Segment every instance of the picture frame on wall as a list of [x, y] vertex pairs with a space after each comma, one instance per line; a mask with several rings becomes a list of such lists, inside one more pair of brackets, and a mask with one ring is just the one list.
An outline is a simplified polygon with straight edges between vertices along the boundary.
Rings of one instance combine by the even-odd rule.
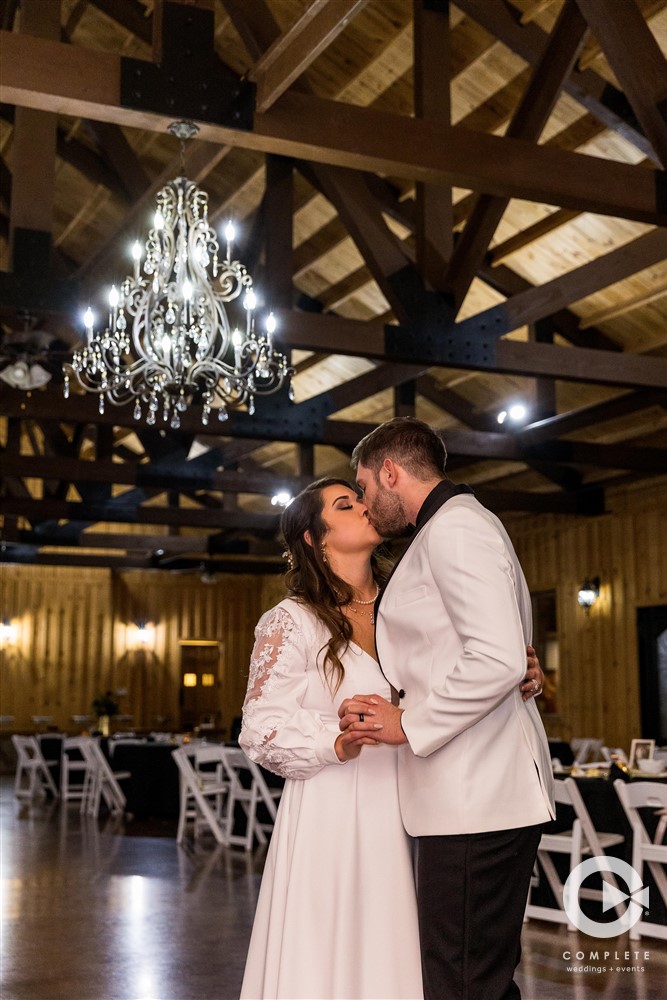
[[632, 739], [629, 758], [629, 769], [637, 769], [639, 760], [646, 759], [652, 759], [654, 754], [655, 746], [655, 739]]

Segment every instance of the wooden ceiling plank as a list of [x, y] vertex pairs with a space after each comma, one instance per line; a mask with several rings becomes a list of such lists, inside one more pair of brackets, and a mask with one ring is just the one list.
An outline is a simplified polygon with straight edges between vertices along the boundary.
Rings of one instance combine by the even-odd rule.
[[510, 256], [546, 235], [567, 224], [574, 219], [578, 217], [580, 213], [570, 210], [560, 209], [552, 213], [494, 247], [490, 251], [488, 257], [490, 264], [495, 267], [507, 260]]
[[487, 330], [494, 336], [500, 336], [553, 314], [560, 310], [640, 271], [661, 262], [667, 258], [667, 230], [655, 229], [639, 237], [627, 244], [542, 285], [517, 294], [505, 302], [456, 325], [460, 334], [468, 335], [474, 330]]
[[[624, 115], [618, 109], [623, 107], [625, 95], [591, 70], [574, 70], [564, 87], [567, 93], [581, 104], [608, 128], [618, 133], [639, 149], [656, 164], [660, 162], [650, 142], [630, 115]], [[460, 0], [456, 5], [509, 48], [528, 62], [534, 63], [547, 43], [548, 35], [533, 22], [522, 26], [517, 23], [508, 4], [483, 0]]]
[[535, 20], [535, 19], [552, 5], [553, 0], [537, 0], [533, 5], [522, 12], [519, 19], [521, 24], [523, 25]]
[[[667, 215], [659, 200], [654, 171], [575, 153], [546, 149], [521, 140], [470, 132], [457, 126], [446, 129], [413, 119], [289, 92], [265, 115], [256, 115], [253, 131], [242, 131], [217, 124], [201, 123], [201, 139], [336, 165], [436, 183], [452, 184], [504, 197], [516, 197], [659, 224], [667, 222]], [[4, 55], [4, 73], [0, 86], [1, 101], [162, 132], [169, 123], [169, 116], [119, 107], [120, 57], [112, 53], [94, 52], [48, 40], [1, 32], [0, 42]], [[400, 144], [395, 141], [398, 132], [404, 137]]]
[[143, 10], [132, 0], [91, 0], [92, 4], [112, 20], [145, 43], [151, 46], [153, 39], [152, 22], [146, 18]]
[[256, 110], [264, 113], [339, 35], [349, 23], [367, 4], [369, 0], [313, 0], [310, 6], [295, 23], [274, 42], [259, 59], [248, 75], [257, 85]]
[[[587, 33], [586, 21], [573, 3], [565, 3], [547, 44], [534, 66], [530, 81], [507, 129], [507, 137], [537, 141], [542, 133], [582, 47]], [[445, 279], [446, 291], [452, 297], [455, 313], [459, 311], [510, 199], [480, 195], [458, 242]]]
[[582, 331], [619, 317], [658, 300], [667, 294], [667, 280], [646, 291], [614, 306], [601, 310], [582, 320], [580, 324]]
[[611, 67], [619, 81], [647, 137], [650, 141], [663, 167], [667, 167], [667, 121], [657, 105], [667, 98], [667, 61], [635, 0], [626, 0], [614, 7], [613, 16], [609, 16], [609, 4], [603, 0], [577, 0], [577, 4], [598, 40]]
[[[421, 0], [414, 4], [414, 100], [416, 116], [433, 124], [442, 123], [446, 126], [451, 126], [451, 39], [449, 2], [439, 10], [432, 10]], [[440, 290], [445, 269], [453, 251], [453, 216], [451, 187], [417, 183], [416, 188], [416, 231], [417, 265], [420, 273], [433, 289]]]

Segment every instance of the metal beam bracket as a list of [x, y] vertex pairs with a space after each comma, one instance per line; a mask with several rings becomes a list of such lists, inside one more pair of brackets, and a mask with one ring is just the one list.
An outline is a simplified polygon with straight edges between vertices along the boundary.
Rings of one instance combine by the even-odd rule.
[[255, 101], [255, 84], [239, 79], [221, 63], [214, 53], [214, 11], [166, 2], [163, 10], [162, 57], [160, 65], [143, 60], [126, 57], [121, 57], [121, 106], [136, 110], [144, 110], [180, 118], [200, 120], [248, 131], [252, 130]]
[[410, 326], [385, 326], [385, 352], [387, 360], [395, 361], [459, 366], [472, 362], [492, 369], [495, 362], [495, 337], [480, 332], [476, 335], [457, 333], [452, 305], [443, 295], [423, 289], [415, 270], [409, 265], [391, 276], [390, 281], [413, 321]]

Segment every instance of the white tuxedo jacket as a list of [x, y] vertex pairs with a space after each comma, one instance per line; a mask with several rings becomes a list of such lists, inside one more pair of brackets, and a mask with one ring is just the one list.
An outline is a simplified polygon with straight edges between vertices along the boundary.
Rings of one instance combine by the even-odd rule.
[[517, 828], [545, 822], [554, 816], [552, 771], [547, 740], [534, 699], [524, 702], [518, 689], [526, 669], [526, 645], [532, 639], [532, 618], [529, 591], [513, 547], [502, 522], [468, 493], [449, 498], [419, 530], [387, 584], [377, 608], [376, 644], [383, 673], [401, 694], [402, 724], [409, 743], [399, 748], [399, 796], [404, 825], [411, 836], [474, 833]]

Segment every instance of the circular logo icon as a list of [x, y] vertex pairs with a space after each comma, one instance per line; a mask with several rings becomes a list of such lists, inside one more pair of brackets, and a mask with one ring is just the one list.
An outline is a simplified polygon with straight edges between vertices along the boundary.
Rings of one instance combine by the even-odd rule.
[[[611, 938], [625, 933], [641, 918], [644, 908], [648, 908], [649, 889], [643, 886], [641, 877], [633, 867], [622, 860], [611, 856], [596, 856], [582, 862], [573, 869], [564, 886], [563, 902], [568, 918], [580, 931], [594, 937], [603, 938]], [[609, 922], [601, 922], [591, 919], [582, 912], [579, 899], [581, 887], [586, 878], [594, 872], [609, 872], [623, 880], [630, 891], [626, 892], [619, 888], [614, 878], [608, 882], [603, 879], [602, 892], [602, 908], [604, 913], [613, 908], [618, 914], [617, 919]]]

